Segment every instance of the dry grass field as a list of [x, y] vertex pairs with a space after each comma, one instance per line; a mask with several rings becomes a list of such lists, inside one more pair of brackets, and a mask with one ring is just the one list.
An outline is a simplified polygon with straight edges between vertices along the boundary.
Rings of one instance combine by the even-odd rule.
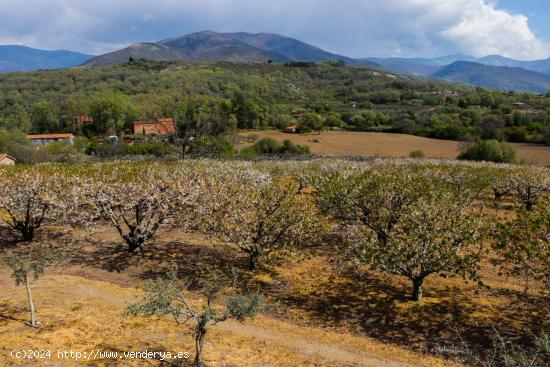
[[[245, 282], [261, 286], [269, 305], [260, 317], [246, 323], [228, 322], [215, 326], [207, 338], [205, 361], [207, 366], [367, 366], [371, 367], [458, 366], [454, 363], [429, 356], [433, 345], [456, 337], [450, 331], [453, 326], [466, 331], [467, 340], [486, 344], [491, 325], [506, 324], [509, 332], [534, 325], [550, 325], [548, 308], [535, 297], [527, 300], [520, 298], [521, 284], [497, 276], [491, 266], [487, 265], [484, 274], [489, 288], [481, 289], [471, 283], [434, 277], [427, 280], [425, 299], [418, 303], [408, 301], [409, 283], [400, 278], [370, 272], [362, 283], [338, 272], [328, 249], [322, 246], [311, 249], [303, 256], [289, 263], [271, 263], [248, 275]], [[230, 264], [241, 267], [246, 260], [230, 248], [200, 234], [163, 230], [143, 254], [128, 258], [114, 230], [106, 229], [87, 237], [83, 232], [66, 232], [52, 242], [73, 237], [79, 240], [63, 266], [58, 266], [32, 285], [41, 328], [35, 330], [24, 325], [28, 317], [25, 288], [16, 286], [4, 270], [0, 274], [0, 366], [73, 366], [82, 365], [105, 366], [169, 366], [174, 364], [153, 360], [123, 360], [61, 361], [57, 359], [16, 361], [6, 356], [14, 349], [40, 349], [86, 351], [188, 351], [193, 352], [193, 337], [188, 324], [175, 329], [172, 319], [123, 318], [123, 306], [138, 299], [147, 280], [161, 276], [170, 260], [178, 263], [183, 275], [193, 274], [206, 264]]]
[[[408, 157], [411, 151], [421, 149], [425, 154], [427, 158], [448, 158], [455, 159], [462, 147], [463, 142], [440, 140], [401, 134], [335, 131], [309, 134], [288, 134], [277, 131], [262, 131], [258, 132], [245, 132], [241, 134], [242, 140], [240, 146], [245, 146], [250, 144], [245, 137], [255, 136], [259, 138], [268, 137], [281, 141], [288, 139], [297, 144], [310, 146], [312, 153], [323, 156], [333, 156], [337, 157], [350, 156], [370, 157], [374, 156], [381, 157]], [[530, 163], [541, 165], [550, 165], [550, 147], [531, 144], [517, 144], [512, 144], [516, 149], [520, 158]]]

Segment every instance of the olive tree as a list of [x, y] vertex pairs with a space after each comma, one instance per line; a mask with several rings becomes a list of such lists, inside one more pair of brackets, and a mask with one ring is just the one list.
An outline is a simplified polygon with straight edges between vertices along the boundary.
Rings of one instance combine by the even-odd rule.
[[480, 213], [469, 210], [467, 197], [471, 200], [473, 196], [460, 194], [454, 179], [441, 179], [425, 172], [418, 172], [411, 170], [390, 168], [346, 177], [337, 173], [317, 180], [316, 186], [321, 207], [342, 221], [347, 231], [350, 251], [354, 259], [371, 266], [377, 270], [409, 278], [413, 284], [412, 299], [418, 302], [422, 297], [422, 288], [425, 278], [433, 274], [461, 275], [465, 278], [477, 278], [477, 272], [480, 249], [473, 246], [481, 240], [483, 232]]
[[205, 336], [211, 326], [230, 319], [235, 319], [242, 322], [249, 318], [253, 318], [260, 311], [262, 299], [259, 293], [241, 293], [236, 290], [236, 284], [237, 278], [233, 275], [233, 279], [218, 271], [212, 271], [206, 278], [202, 279], [202, 293], [204, 299], [199, 306], [191, 300], [187, 285], [178, 280], [177, 267], [172, 267], [165, 278], [151, 283], [145, 289], [145, 296], [143, 300], [127, 307], [125, 314], [129, 316], [172, 316], [179, 327], [189, 321], [194, 322], [195, 352], [194, 367], [201, 367]]
[[217, 234], [221, 239], [234, 244], [243, 252], [248, 255], [248, 270], [255, 270], [264, 258], [275, 252], [288, 249], [314, 241], [319, 236], [322, 221], [311, 197], [300, 183], [288, 177], [280, 178], [263, 175], [252, 172], [248, 176], [238, 174], [222, 175], [210, 180], [209, 194], [203, 208], [203, 216], [207, 229]]
[[17, 286], [24, 284], [26, 288], [30, 312], [31, 314], [31, 319], [28, 325], [34, 327], [38, 327], [38, 323], [35, 315], [35, 311], [30, 282], [30, 276], [34, 277], [34, 280], [38, 280], [44, 273], [46, 267], [58, 261], [61, 253], [57, 250], [48, 245], [42, 243], [33, 245], [28, 251], [21, 253], [9, 252], [6, 257], [5, 263], [10, 270]]

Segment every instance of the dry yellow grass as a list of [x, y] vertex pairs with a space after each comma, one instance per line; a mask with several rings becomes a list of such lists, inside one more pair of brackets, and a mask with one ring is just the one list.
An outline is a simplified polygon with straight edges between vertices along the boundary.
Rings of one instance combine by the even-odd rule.
[[[171, 319], [152, 320], [141, 318], [124, 318], [122, 314], [125, 302], [135, 301], [141, 294], [139, 290], [73, 276], [62, 275], [48, 276], [37, 282], [34, 286], [41, 327], [35, 330], [24, 326], [23, 322], [28, 317], [25, 307], [25, 295], [23, 289], [16, 289], [4, 273], [0, 273], [3, 292], [0, 296], [0, 315], [0, 335], [7, 336], [0, 339], [0, 366], [25, 366], [38, 365], [34, 360], [14, 360], [8, 356], [11, 350], [53, 350], [53, 358], [40, 360], [40, 366], [81, 365], [108, 366], [120, 365], [133, 366], [151, 365], [151, 361], [126, 359], [114, 361], [110, 359], [98, 360], [65, 361], [57, 358], [57, 350], [93, 353], [98, 350], [107, 351], [169, 351], [175, 353], [193, 350], [193, 339], [188, 326], [175, 328]], [[214, 327], [208, 337], [205, 355], [206, 366], [376, 366], [399, 367], [426, 366], [445, 366], [443, 361], [417, 354], [368, 339], [330, 332], [315, 328], [300, 327], [260, 315], [255, 321], [244, 324], [229, 322]]]
[[[262, 287], [269, 307], [256, 320], [243, 324], [228, 322], [215, 326], [207, 337], [205, 356], [206, 366], [248, 367], [267, 366], [327, 366], [410, 367], [414, 366], [439, 367], [456, 365], [426, 354], [435, 343], [453, 340], [453, 325], [463, 330], [469, 341], [474, 343], [485, 337], [492, 324], [502, 324], [511, 332], [550, 324], [550, 318], [547, 305], [517, 300], [522, 285], [501, 277], [488, 264], [483, 273], [492, 289], [482, 289], [459, 280], [430, 277], [426, 283], [424, 300], [418, 303], [407, 300], [410, 285], [404, 278], [370, 273], [361, 281], [338, 272], [326, 247], [312, 249], [307, 257], [290, 262], [274, 263], [246, 277], [245, 281]], [[235, 253], [234, 249], [197, 233], [162, 230], [144, 254], [128, 260], [114, 230], [109, 229], [88, 237], [79, 231], [71, 234], [79, 239], [78, 248], [70, 252], [66, 265], [56, 268], [33, 285], [41, 329], [35, 330], [23, 325], [28, 317], [24, 287], [17, 289], [5, 270], [0, 273], [0, 366], [25, 366], [38, 365], [32, 361], [15, 361], [7, 356], [12, 349], [40, 349], [84, 351], [96, 350], [193, 352], [193, 340], [189, 325], [175, 329], [172, 319], [123, 318], [122, 314], [125, 304], [139, 299], [144, 281], [162, 275], [167, 261], [175, 261], [186, 275], [192, 275], [208, 264], [241, 266], [245, 259]], [[71, 362], [63, 364], [57, 359], [40, 361], [40, 366], [83, 365], [111, 366], [126, 365], [131, 366], [156, 365], [144, 360]]]
[[[462, 142], [443, 140], [438, 140], [403, 134], [356, 132], [323, 132], [319, 134], [288, 134], [277, 131], [263, 131], [259, 132], [243, 132], [241, 136], [255, 135], [260, 138], [270, 137], [280, 141], [288, 139], [297, 144], [310, 146], [312, 153], [323, 156], [354, 156], [369, 157], [373, 156], [386, 157], [408, 157], [411, 151], [421, 149], [428, 158], [448, 158], [455, 159], [461, 149]], [[513, 144], [517, 151], [520, 158], [540, 165], [550, 165], [550, 147], [531, 144]], [[239, 146], [245, 146], [251, 144], [244, 141]], [[321, 142], [314, 142], [317, 138]]]

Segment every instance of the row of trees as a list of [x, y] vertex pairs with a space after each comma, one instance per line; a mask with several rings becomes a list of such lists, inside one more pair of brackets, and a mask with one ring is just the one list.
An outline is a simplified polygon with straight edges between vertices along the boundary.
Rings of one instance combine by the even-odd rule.
[[[0, 170], [0, 208], [3, 214], [0, 218], [4, 226], [19, 232], [23, 240], [31, 242], [38, 227], [49, 224], [95, 227], [108, 224], [115, 228], [131, 253], [142, 250], [162, 226], [175, 225], [185, 228], [199, 228], [233, 244], [249, 257], [248, 268], [253, 271], [266, 256], [275, 252], [292, 249], [318, 241], [326, 223], [334, 222], [339, 225], [345, 241], [356, 257], [377, 269], [409, 277], [414, 285], [414, 298], [420, 299], [420, 288], [425, 277], [442, 271], [472, 277], [480, 254], [466, 249], [481, 244], [491, 227], [481, 203], [494, 205], [508, 195], [519, 205], [511, 222], [504, 223], [500, 233], [506, 238], [521, 237], [519, 229], [544, 227], [547, 219], [549, 178], [545, 168], [450, 168], [425, 166], [421, 164], [401, 165], [386, 164], [370, 167], [329, 171], [314, 169], [313, 163], [291, 163], [302, 167], [307, 172], [289, 171], [269, 162], [259, 170], [253, 163], [237, 162], [191, 161], [166, 165], [146, 163], [114, 163], [85, 166], [48, 165], [31, 170], [24, 168]], [[534, 239], [541, 238], [540, 246], [546, 246], [547, 236], [536, 231], [526, 230]], [[519, 250], [514, 241], [510, 240], [509, 245]]]
[[[356, 264], [378, 271], [408, 278], [412, 285], [411, 299], [422, 300], [424, 279], [432, 275], [455, 276], [480, 281], [480, 261], [489, 258], [504, 272], [521, 277], [527, 282], [537, 280], [547, 288], [550, 284], [550, 204], [549, 200], [550, 176], [547, 169], [531, 167], [498, 167], [486, 164], [455, 164], [412, 163], [408, 161], [378, 161], [370, 164], [322, 160], [310, 162], [263, 163], [202, 161], [169, 164], [137, 163], [113, 163], [82, 166], [49, 165], [26, 168], [9, 168], [0, 170], [0, 218], [4, 227], [20, 232], [22, 240], [33, 242], [37, 229], [46, 225], [83, 226], [92, 229], [110, 225], [116, 229], [130, 256], [147, 248], [160, 228], [170, 226], [203, 231], [216, 237], [247, 256], [246, 269], [253, 272], [275, 255], [279, 258], [291, 257], [302, 248], [321, 242], [325, 234], [334, 233], [340, 238], [334, 251], [347, 265]], [[207, 325], [230, 318], [245, 319], [258, 311], [260, 301], [256, 292], [226, 292], [227, 282], [223, 286], [215, 282], [206, 287], [207, 305], [202, 312], [188, 302], [185, 290], [172, 272], [168, 279], [150, 287], [143, 302], [131, 307], [127, 313], [138, 315], [170, 314], [180, 320], [191, 319], [196, 321], [197, 355], [201, 353]], [[220, 294], [228, 303], [217, 311], [212, 310], [214, 299]], [[492, 212], [506, 210], [509, 219], [503, 220], [488, 213], [489, 206]], [[21, 275], [44, 269], [33, 264]], [[487, 240], [491, 244], [494, 255], [487, 255]], [[12, 260], [13, 270], [22, 261]], [[25, 276], [15, 275], [20, 282], [25, 282]]]

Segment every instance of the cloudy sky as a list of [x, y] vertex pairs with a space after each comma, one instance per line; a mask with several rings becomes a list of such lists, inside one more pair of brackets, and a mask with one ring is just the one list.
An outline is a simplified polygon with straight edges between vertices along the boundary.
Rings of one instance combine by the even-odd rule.
[[237, 31], [278, 33], [299, 39], [330, 51], [354, 57], [419, 56], [430, 57], [456, 53], [463, 53], [479, 56], [495, 54], [521, 59], [534, 59], [550, 57], [550, 1], [546, 0], [265, 0], [0, 0], [0, 44], [20, 44], [47, 49], [68, 49], [95, 54], [116, 50], [135, 42], [160, 40], [202, 30], [230, 32]]

